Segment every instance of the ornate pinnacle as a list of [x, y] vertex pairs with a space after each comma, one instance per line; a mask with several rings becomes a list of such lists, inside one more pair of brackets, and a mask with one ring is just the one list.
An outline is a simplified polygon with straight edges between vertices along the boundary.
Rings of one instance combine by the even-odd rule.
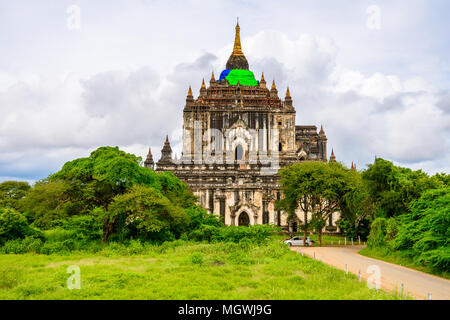
[[290, 98], [291, 97], [290, 94], [289, 87], [287, 87], [286, 94], [286, 98]]
[[275, 81], [274, 79], [272, 85], [271, 90], [276, 90]]
[[192, 91], [191, 86], [189, 86], [188, 95], [188, 96], [192, 96]]
[[145, 162], [144, 160], [144, 165], [145, 167], [153, 169], [153, 164], [154, 164], [152, 155], [150, 146], [149, 149]]
[[240, 37], [240, 27], [238, 21], [237, 22], [236, 28], [234, 45], [232, 55], [242, 56], [244, 55], [242, 51]]
[[336, 157], [335, 157], [333, 148], [332, 147], [332, 152], [330, 157], [330, 161], [333, 162], [337, 161], [336, 160]]
[[262, 72], [261, 78], [261, 82], [266, 80], [264, 78], [264, 73]]
[[325, 135], [325, 133], [323, 129], [323, 127], [321, 124], [321, 128], [319, 134], [320, 135]]
[[212, 71], [211, 79], [210, 82], [216, 81], [215, 80], [214, 71]]
[[206, 89], [206, 84], [205, 86], [204, 77], [202, 80], [201, 89]]

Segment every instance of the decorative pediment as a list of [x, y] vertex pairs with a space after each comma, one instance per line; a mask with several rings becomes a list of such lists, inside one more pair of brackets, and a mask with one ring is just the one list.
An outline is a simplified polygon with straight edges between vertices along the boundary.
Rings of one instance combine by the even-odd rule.
[[301, 160], [306, 160], [308, 156], [308, 155], [304, 149], [302, 148], [297, 154], [298, 159]]
[[[240, 209], [245, 207], [246, 208], [250, 209], [250, 210], [252, 214], [257, 215], [258, 212], [260, 207], [255, 205], [251, 202], [245, 199], [241, 199], [238, 203], [232, 206], [230, 206], [230, 210], [232, 214], [236, 214]], [[248, 212], [249, 213], [250, 215], [250, 212]]]
[[248, 126], [239, 116], [239, 118], [231, 127], [231, 129], [238, 129], [242, 128], [243, 129], [247, 129], [248, 127]]

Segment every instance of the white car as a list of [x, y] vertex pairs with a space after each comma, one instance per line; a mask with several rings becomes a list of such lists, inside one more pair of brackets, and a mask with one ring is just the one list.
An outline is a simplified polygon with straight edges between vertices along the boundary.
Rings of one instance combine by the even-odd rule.
[[[291, 247], [292, 246], [303, 246], [303, 237], [298, 236], [291, 239], [286, 240], [283, 242], [287, 244]], [[312, 242], [310, 238], [308, 236], [306, 239], [306, 246], [312, 246]]]

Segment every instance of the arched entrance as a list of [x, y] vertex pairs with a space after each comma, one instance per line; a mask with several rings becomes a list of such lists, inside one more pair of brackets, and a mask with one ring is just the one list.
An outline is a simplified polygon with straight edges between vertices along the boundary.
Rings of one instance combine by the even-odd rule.
[[238, 219], [238, 225], [241, 226], [248, 226], [250, 223], [249, 217], [247, 213], [245, 212], [241, 212]]
[[235, 149], [235, 161], [239, 161], [243, 160], [243, 153], [244, 155], [243, 147], [239, 144], [238, 144]]
[[292, 225], [292, 231], [293, 233], [297, 233], [297, 228], [298, 230], [297, 223], [298, 222], [293, 222]]

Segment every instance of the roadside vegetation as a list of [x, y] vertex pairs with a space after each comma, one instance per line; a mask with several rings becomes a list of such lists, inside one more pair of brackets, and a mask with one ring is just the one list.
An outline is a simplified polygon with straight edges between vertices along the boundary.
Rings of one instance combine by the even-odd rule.
[[[378, 158], [362, 172], [346, 168], [340, 163], [307, 162], [295, 164], [280, 170], [284, 198], [277, 202], [279, 208], [285, 210], [291, 218], [299, 207], [305, 214], [299, 226], [304, 237], [315, 231], [319, 244], [331, 244], [322, 242], [322, 230], [330, 214], [340, 209], [341, 219], [337, 222], [344, 236], [350, 243], [350, 239], [367, 241], [367, 247], [361, 253], [368, 256], [415, 267], [428, 272], [448, 278], [450, 271], [450, 176], [442, 173], [430, 176], [420, 170], [415, 171], [393, 165], [390, 161]], [[306, 219], [306, 213], [311, 215], [311, 219]]]

